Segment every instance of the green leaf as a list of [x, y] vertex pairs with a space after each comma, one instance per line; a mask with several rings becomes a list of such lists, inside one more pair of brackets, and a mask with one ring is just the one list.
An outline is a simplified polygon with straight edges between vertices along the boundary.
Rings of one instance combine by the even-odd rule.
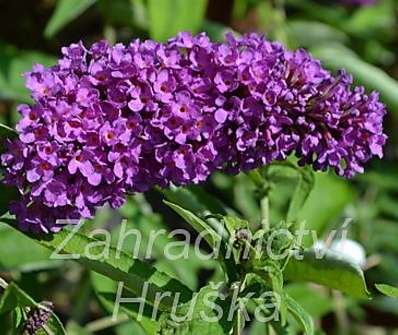
[[249, 335], [268, 335], [268, 325], [264, 323], [254, 320], [251, 324], [250, 326]]
[[36, 307], [37, 303], [26, 293], [14, 283], [10, 283], [4, 292], [1, 297], [0, 304], [0, 314], [5, 314], [10, 312], [18, 307]]
[[224, 227], [221, 223], [217, 221], [214, 225], [215, 229], [209, 224], [193, 213], [175, 204], [165, 201], [163, 201], [192, 226], [204, 239], [208, 243], [210, 247], [218, 251], [218, 259], [223, 265], [228, 276], [230, 280], [237, 279], [237, 273], [233, 259], [230, 257], [222, 257], [227, 253], [228, 234]]
[[234, 216], [223, 216], [223, 220], [228, 231], [230, 236], [235, 236], [238, 231], [243, 229], [249, 231], [249, 222], [238, 217]]
[[389, 191], [394, 191], [398, 190], [398, 176], [395, 165], [393, 169], [385, 168], [381, 171], [370, 171], [367, 173], [358, 177], [360, 181], [367, 183], [369, 185], [375, 186], [384, 190]]
[[[139, 304], [120, 304], [120, 311], [126, 315], [133, 320], [137, 320], [139, 315], [140, 317], [139, 321], [137, 321], [144, 331], [148, 334], [157, 334], [160, 327], [160, 325], [157, 320], [152, 318], [152, 309], [149, 305], [145, 305], [142, 315], [139, 309]], [[113, 312], [115, 305], [115, 293], [107, 291], [109, 292], [98, 292], [97, 295], [99, 300], [102, 304], [109, 312]]]
[[206, 20], [205, 19], [202, 26], [202, 30], [208, 34], [212, 41], [220, 42], [224, 42], [225, 41], [225, 37], [227, 33], [231, 33], [235, 36], [238, 37], [241, 35], [235, 31], [230, 27], [224, 25], [217, 22]]
[[[244, 174], [239, 175], [234, 177], [233, 190], [230, 191], [234, 196], [234, 201], [235, 205], [243, 215], [246, 218], [252, 223], [260, 222], [261, 218], [261, 212], [258, 203], [258, 196], [256, 191], [260, 189], [264, 183], [262, 179], [259, 185], [253, 183], [249, 176], [250, 174], [253, 175], [256, 171], [251, 171], [248, 175]], [[241, 195], [244, 194], [244, 196]]]
[[382, 293], [387, 296], [390, 297], [398, 299], [398, 288], [385, 284], [375, 284], [376, 288]]
[[313, 335], [314, 333], [314, 327], [312, 319], [310, 316], [296, 301], [286, 294], [285, 293], [284, 300], [286, 301], [287, 307], [289, 311], [296, 319], [302, 326], [304, 331], [306, 335]]
[[40, 329], [37, 333], [37, 335], [48, 335], [48, 331], [47, 330], [51, 331], [54, 335], [67, 335], [66, 331], [64, 328], [62, 323], [56, 314], [52, 313], [51, 317], [50, 318], [46, 324], [46, 329]]
[[66, 326], [66, 330], [68, 335], [92, 335], [92, 333], [87, 330], [74, 321], [69, 321]]
[[222, 214], [233, 213], [233, 211], [225, 206], [219, 199], [208, 193], [200, 187], [195, 185], [185, 187], [177, 187], [173, 186], [167, 189], [159, 189], [159, 193], [160, 192], [171, 202], [177, 205], [182, 206], [186, 209], [198, 215], [208, 214], [209, 212], [213, 213]]
[[[149, 302], [154, 302], [157, 294], [167, 291], [181, 294], [181, 301], [188, 301], [192, 296], [192, 292], [184, 285], [177, 280], [168, 276], [149, 264], [143, 261], [134, 258], [130, 255], [104, 242], [65, 228], [65, 229], [56, 234], [43, 236], [35, 236], [35, 241], [55, 252], [69, 256], [74, 255], [73, 258], [86, 267], [119, 282], [123, 282], [125, 287], [137, 295], [141, 294], [146, 284], [148, 285], [148, 293], [147, 298]], [[169, 310], [173, 304], [173, 298], [166, 298], [161, 301], [159, 309]]]
[[296, 168], [299, 173], [299, 179], [295, 190], [289, 205], [286, 220], [288, 223], [296, 221], [299, 212], [304, 205], [312, 190], [314, 186], [314, 174], [312, 168], [308, 167], [301, 168]]
[[9, 99], [30, 103], [29, 94], [29, 90], [25, 87], [23, 74], [26, 72], [31, 70], [33, 65], [39, 63], [48, 66], [55, 64], [56, 60], [53, 56], [38, 52], [29, 50], [21, 51], [12, 46], [0, 43], [0, 98], [5, 99]]
[[34, 271], [56, 267], [62, 264], [62, 261], [52, 260], [50, 258], [51, 252], [47, 249], [39, 245], [31, 239], [12, 228], [4, 224], [0, 224], [0, 254], [7, 255], [7, 257], [3, 257], [0, 261], [0, 269], [7, 271], [13, 270], [26, 271]]
[[268, 178], [273, 181], [281, 177], [283, 181], [291, 177], [292, 171], [297, 177], [297, 182], [295, 190], [290, 200], [289, 205], [288, 211], [286, 215], [286, 220], [288, 224], [297, 221], [297, 217], [301, 209], [304, 205], [312, 190], [314, 186], [315, 181], [315, 177], [312, 168], [307, 166], [303, 167], [299, 167], [294, 163], [290, 161], [285, 161], [281, 162], [275, 162], [271, 165]]
[[207, 7], [207, 0], [197, 0], [193, 1], [179, 0], [149, 0], [148, 3], [149, 27], [150, 35], [154, 40], [164, 41], [182, 31], [189, 31], [193, 33], [197, 33], [201, 26]]
[[144, 30], [148, 29], [147, 9], [144, 3], [144, 0], [99, 0], [97, 7], [101, 13], [107, 23], [112, 26], [121, 27], [137, 27]]
[[215, 248], [218, 244], [220, 240], [220, 236], [216, 232], [208, 223], [197, 216], [191, 212], [177, 205], [167, 201], [163, 202], [172, 209], [191, 225], [199, 234], [202, 234], [204, 239], [208, 242], [209, 246]]
[[367, 39], [382, 37], [384, 39], [388, 36], [393, 36], [393, 31], [395, 27], [396, 21], [394, 9], [394, 1], [390, 0], [377, 1], [373, 6], [363, 6], [357, 9], [349, 19], [344, 22], [343, 27], [349, 34], [357, 36], [358, 38]]
[[[175, 324], [172, 319], [165, 317], [162, 323], [161, 333], [169, 335], [202, 335], [207, 334], [222, 335], [229, 334], [233, 324], [227, 320], [228, 308], [230, 306], [227, 301], [223, 301], [220, 299], [218, 290], [210, 285], [202, 288], [191, 301], [179, 307], [177, 310], [176, 316], [180, 318], [188, 316], [188, 320]], [[212, 323], [207, 320], [212, 318]]]
[[[150, 207], [142, 196], [137, 195], [129, 198], [125, 206], [118, 211], [127, 219], [127, 229], [137, 229], [141, 234], [140, 253], [140, 257], [146, 257], [146, 253], [148, 249], [152, 251], [150, 256], [157, 260], [156, 265], [157, 269], [177, 278], [193, 290], [197, 289], [199, 272], [203, 269], [219, 269], [217, 261], [213, 259], [205, 261], [199, 257], [195, 251], [193, 246], [186, 240], [187, 236], [182, 236], [183, 240], [178, 239], [179, 231], [173, 231], [169, 233], [162, 217], [158, 214], [153, 213]], [[126, 251], [131, 251], [131, 246], [135, 244], [135, 240], [127, 238], [122, 245], [126, 247]], [[116, 239], [123, 235], [121, 231], [121, 225], [117, 225], [112, 232]], [[162, 231], [166, 233], [157, 235], [156, 242], [153, 247], [149, 246], [151, 237], [154, 233]], [[175, 255], [180, 255], [184, 254], [184, 257], [173, 258], [165, 257], [165, 252]], [[186, 198], [193, 194], [187, 190], [183, 194]], [[178, 194], [183, 190], [179, 188], [177, 192]], [[175, 193], [170, 190], [174, 196]]]
[[73, 20], [80, 15], [92, 5], [97, 1], [95, 0], [57, 0], [56, 7], [54, 12], [47, 24], [45, 28], [44, 33], [45, 37], [50, 38], [52, 37], [67, 24]]
[[289, 37], [295, 41], [298, 47], [308, 47], [317, 46], [322, 43], [322, 44], [329, 43], [340, 43], [345, 44], [348, 40], [348, 36], [343, 32], [331, 26], [321, 22], [316, 21], [290, 20], [287, 26]]
[[347, 9], [342, 6], [331, 6], [328, 4], [323, 4], [319, 1], [305, 0], [287, 0], [288, 5], [296, 8], [305, 13], [305, 17], [309, 17], [317, 21], [325, 22], [331, 25], [336, 26], [340, 26], [347, 18]]
[[345, 208], [355, 197], [355, 193], [350, 184], [346, 181], [333, 175], [320, 172], [315, 174], [315, 180], [314, 187], [306, 202], [298, 214], [298, 221], [300, 222], [305, 221], [307, 229], [315, 230], [317, 233], [322, 234], [327, 226], [334, 220], [340, 216]]
[[[1, 297], [0, 304], [0, 314], [6, 314], [14, 311], [15, 312], [20, 308], [26, 309], [29, 308], [39, 308], [41, 304], [39, 304], [16, 284], [14, 283], [10, 283], [4, 292]], [[66, 335], [65, 329], [59, 319], [55, 314], [56, 313], [51, 313], [50, 318], [46, 324], [46, 328], [52, 331], [56, 335]], [[46, 334], [48, 333], [41, 329], [37, 332], [37, 335]]]
[[358, 298], [369, 298], [369, 294], [366, 285], [363, 272], [359, 266], [340, 258], [337, 254], [326, 251], [322, 258], [314, 250], [304, 252], [302, 261], [292, 256], [287, 266], [284, 273], [285, 278], [295, 282], [309, 281], [338, 290]]
[[381, 312], [385, 313], [398, 317], [398, 299], [393, 298], [386, 296], [379, 296], [374, 299], [370, 302], [367, 303], [367, 306], [372, 309], [375, 309]]
[[[395, 255], [398, 251], [398, 246], [396, 238], [398, 235], [398, 226], [396, 221], [379, 220], [373, 221], [372, 230], [368, 234], [372, 237], [368, 240], [366, 245], [368, 250], [371, 250], [371, 252], [382, 252], [383, 254], [387, 253], [391, 252], [391, 256]], [[394, 216], [398, 218], [398, 210], [397, 205], [395, 199], [391, 199], [381, 198], [379, 202], [383, 202], [383, 206], [387, 205], [387, 201], [391, 201], [391, 209], [395, 213], [389, 213], [390, 215], [394, 214]], [[383, 255], [383, 261], [387, 261], [387, 258]], [[380, 205], [378, 206], [385, 211], [385, 208]]]
[[284, 291], [292, 298], [295, 300], [311, 315], [313, 319], [317, 319], [321, 318], [332, 311], [334, 307], [333, 303], [328, 295], [315, 288], [315, 290], [310, 284], [297, 283], [296, 284], [292, 284], [284, 286]]
[[313, 56], [320, 59], [324, 64], [325, 66], [334, 71], [343, 68], [352, 74], [356, 83], [363, 85], [368, 89], [380, 92], [382, 100], [388, 104], [392, 112], [398, 112], [398, 82], [395, 80], [382, 70], [377, 67], [367, 63], [362, 60], [350, 51], [343, 47], [324, 46], [320, 47], [316, 47], [311, 49]]
[[140, 325], [137, 322], [133, 321], [129, 321], [131, 322], [126, 322], [119, 325], [114, 328], [115, 330], [116, 335], [132, 335], [130, 334], [139, 335], [147, 335], [148, 333], [144, 331]]

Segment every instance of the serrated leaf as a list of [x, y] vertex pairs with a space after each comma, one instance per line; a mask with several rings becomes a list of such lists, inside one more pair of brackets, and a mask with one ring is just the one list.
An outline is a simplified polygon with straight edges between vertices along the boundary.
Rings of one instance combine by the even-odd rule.
[[313, 335], [314, 333], [314, 325], [312, 319], [308, 313], [293, 299], [289, 296], [290, 295], [285, 294], [284, 299], [286, 301], [287, 307], [289, 311], [296, 319], [301, 325], [306, 335]]
[[284, 272], [284, 277], [293, 282], [304, 282], [302, 281], [312, 282], [341, 291], [357, 298], [369, 298], [369, 293], [366, 286], [363, 272], [359, 266], [350, 262], [340, 258], [339, 255], [326, 250], [321, 259], [314, 250], [304, 252], [302, 261], [292, 256]]
[[154, 40], [164, 41], [182, 31], [189, 31], [193, 33], [197, 33], [201, 27], [207, 6], [207, 0], [197, 0], [193, 1], [179, 0], [164, 0], [160, 1], [156, 0], [149, 0], [148, 3], [149, 27], [150, 35]]
[[66, 25], [80, 15], [92, 5], [97, 1], [95, 0], [57, 0], [56, 7], [54, 12], [47, 24], [44, 31], [44, 35], [48, 38], [52, 37], [60, 30]]
[[398, 288], [385, 284], [375, 284], [375, 286], [380, 292], [389, 297], [395, 298], [398, 299]]

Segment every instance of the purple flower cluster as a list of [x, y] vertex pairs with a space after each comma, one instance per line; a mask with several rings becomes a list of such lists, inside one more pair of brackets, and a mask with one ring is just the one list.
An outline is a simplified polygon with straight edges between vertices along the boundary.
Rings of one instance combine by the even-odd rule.
[[110, 46], [102, 40], [87, 50], [81, 42], [62, 49], [63, 56], [56, 66], [47, 69], [38, 64], [25, 77], [35, 103], [31, 106], [23, 105], [18, 108], [23, 117], [16, 127], [20, 138], [8, 142], [8, 151], [1, 158], [6, 171], [6, 182], [19, 188], [23, 198], [10, 209], [24, 229], [47, 232], [57, 230], [56, 218], [92, 218], [96, 208], [107, 203], [116, 208], [123, 204], [126, 194], [145, 191], [154, 186], [182, 185], [204, 181], [217, 169], [234, 173], [255, 168], [295, 153], [301, 164], [311, 164], [316, 170], [335, 169], [339, 175], [350, 177], [363, 170], [363, 164], [374, 155], [382, 157], [382, 147], [387, 139], [381, 126], [385, 110], [376, 93], [366, 95], [362, 87], [351, 88], [351, 77], [341, 70], [336, 79], [304, 50], [288, 51], [279, 43], [267, 41], [264, 37], [254, 34], [237, 39], [228, 34], [224, 44], [212, 43], [204, 33], [194, 37], [187, 33], [182, 33], [165, 43], [135, 40], [128, 47], [121, 44]]
[[51, 317], [53, 312], [54, 306], [52, 302], [47, 301], [43, 301], [36, 307], [31, 309], [28, 314], [27, 319], [24, 325], [23, 329], [23, 333], [30, 335], [35, 335], [47, 324]]

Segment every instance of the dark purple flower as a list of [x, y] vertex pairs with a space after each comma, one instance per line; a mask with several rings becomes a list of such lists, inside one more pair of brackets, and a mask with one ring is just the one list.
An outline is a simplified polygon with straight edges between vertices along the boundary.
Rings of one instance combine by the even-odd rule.
[[52, 315], [54, 307], [53, 303], [48, 301], [42, 301], [37, 307], [33, 307], [29, 312], [23, 328], [23, 333], [27, 333], [29, 335], [34, 335], [38, 333], [47, 323], [50, 319]]
[[123, 204], [127, 193], [146, 191], [154, 186], [184, 185], [204, 181], [217, 169], [233, 173], [255, 168], [296, 154], [301, 165], [310, 164], [317, 170], [335, 169], [338, 174], [349, 178], [363, 171], [364, 164], [374, 156], [382, 157], [386, 139], [382, 125], [385, 109], [376, 93], [366, 94], [362, 87], [351, 87], [352, 78], [342, 70], [334, 77], [304, 50], [288, 51], [279, 43], [267, 41], [263, 36], [252, 34], [237, 39], [228, 34], [225, 44], [212, 43], [205, 34], [193, 35], [182, 33], [165, 43], [135, 40], [128, 46], [118, 44], [112, 47], [105, 42], [98, 42], [88, 49], [81, 43], [62, 48], [63, 56], [55, 67], [46, 68], [37, 65], [26, 77], [34, 102], [33, 106], [21, 105], [18, 109], [22, 117], [17, 126], [19, 138], [7, 144], [8, 151], [0, 157], [5, 170], [5, 183], [17, 186], [22, 195], [21, 201], [11, 206], [11, 212], [16, 215], [22, 229], [38, 232], [55, 232], [61, 228], [55, 223], [57, 219], [91, 218], [98, 207], [108, 204], [115, 208]]

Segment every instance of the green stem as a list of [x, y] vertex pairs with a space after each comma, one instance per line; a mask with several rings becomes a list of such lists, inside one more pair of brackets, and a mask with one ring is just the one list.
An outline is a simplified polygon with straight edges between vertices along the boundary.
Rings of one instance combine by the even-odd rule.
[[78, 322], [83, 321], [87, 311], [87, 307], [90, 301], [92, 291], [91, 286], [91, 279], [90, 272], [86, 270], [82, 274], [78, 286], [77, 291], [73, 298], [73, 306], [71, 314], [73, 320]]
[[252, 170], [248, 172], [247, 173], [248, 177], [250, 178], [257, 188], [261, 189], [264, 185], [264, 180], [261, 174], [258, 170], [259, 169], [254, 169], [256, 170]]
[[270, 229], [269, 210], [269, 198], [268, 196], [264, 196], [261, 200], [260, 202], [261, 216], [261, 224], [263, 230], [264, 228], [264, 231], [268, 231]]
[[270, 184], [268, 180], [262, 175], [258, 169], [248, 172], [247, 174], [255, 186], [256, 186], [258, 195], [261, 200], [260, 201], [261, 224], [261, 228], [267, 231], [270, 229], [269, 200], [269, 196], [268, 196], [270, 189]]
[[339, 292], [332, 292], [334, 300], [335, 306], [335, 312], [337, 324], [339, 330], [339, 334], [344, 335], [349, 334], [349, 323], [348, 316], [346, 311], [346, 307], [344, 303], [344, 299], [343, 295]]
[[121, 316], [116, 319], [116, 320], [111, 316], [96, 320], [89, 323], [85, 326], [86, 330], [91, 333], [110, 328], [125, 322], [129, 320], [127, 316], [128, 315], [121, 315]]
[[4, 124], [0, 123], [0, 128], [2, 128], [10, 132], [16, 133], [18, 132], [14, 129]]
[[239, 309], [238, 308], [236, 315], [235, 321], [233, 329], [233, 335], [241, 335], [242, 325], [242, 315]]
[[282, 325], [280, 321], [276, 322], [271, 322], [272, 326], [272, 334], [281, 335], [288, 335], [288, 330], [284, 327]]

